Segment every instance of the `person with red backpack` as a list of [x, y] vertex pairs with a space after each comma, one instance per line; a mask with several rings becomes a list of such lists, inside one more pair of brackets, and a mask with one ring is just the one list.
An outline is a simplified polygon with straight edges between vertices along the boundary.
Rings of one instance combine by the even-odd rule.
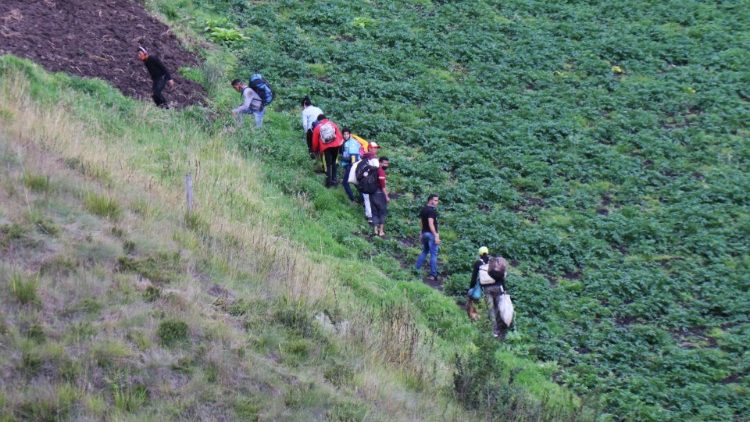
[[318, 154], [322, 154], [324, 169], [326, 173], [326, 188], [338, 185], [337, 164], [336, 166], [339, 150], [344, 141], [343, 136], [338, 126], [321, 114], [317, 119], [318, 123], [314, 128], [312, 138], [312, 151]]

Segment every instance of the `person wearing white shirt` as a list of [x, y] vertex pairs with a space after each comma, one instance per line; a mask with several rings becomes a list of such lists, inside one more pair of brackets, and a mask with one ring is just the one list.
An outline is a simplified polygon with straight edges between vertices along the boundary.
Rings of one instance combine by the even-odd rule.
[[312, 137], [314, 125], [317, 120], [318, 116], [324, 114], [321, 109], [313, 105], [309, 97], [306, 95], [302, 101], [302, 125], [306, 140], [310, 157], [315, 159], [315, 155], [312, 151]]

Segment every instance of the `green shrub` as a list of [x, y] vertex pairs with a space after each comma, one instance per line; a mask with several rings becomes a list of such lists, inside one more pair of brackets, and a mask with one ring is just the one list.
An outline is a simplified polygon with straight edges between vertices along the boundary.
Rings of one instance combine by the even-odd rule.
[[25, 333], [26, 337], [31, 340], [38, 344], [44, 343], [46, 336], [43, 327], [37, 323], [32, 323], [28, 328]]
[[0, 226], [0, 248], [4, 249], [8, 247], [11, 243], [23, 240], [27, 237], [28, 230], [23, 226], [16, 223], [13, 223]]
[[44, 234], [52, 236], [56, 236], [59, 234], [60, 230], [59, 226], [57, 225], [50, 219], [45, 216], [40, 212], [36, 210], [31, 210], [27, 215], [27, 219], [29, 223], [33, 225], [38, 231]]
[[95, 298], [89, 297], [90, 298], [85, 298], [78, 303], [76, 307], [78, 311], [83, 312], [87, 314], [94, 315], [100, 312], [103, 306], [101, 302]]
[[148, 391], [146, 387], [142, 385], [132, 385], [128, 384], [124, 385], [116, 384], [112, 384], [112, 392], [114, 404], [116, 408], [122, 411], [130, 413], [134, 412], [142, 408], [148, 400]]
[[31, 377], [37, 374], [37, 373], [41, 368], [44, 362], [42, 351], [39, 345], [32, 341], [25, 340], [21, 344], [21, 364], [19, 369], [27, 376]]
[[65, 255], [57, 255], [43, 262], [40, 268], [40, 274], [44, 275], [63, 276], [69, 275], [75, 271], [78, 265], [78, 263], [73, 259]]
[[186, 227], [195, 233], [200, 236], [206, 236], [210, 233], [210, 228], [209, 223], [196, 212], [185, 213], [185, 221]]
[[326, 421], [347, 422], [357, 422], [366, 420], [368, 410], [364, 404], [353, 402], [336, 403], [329, 411], [326, 416]]
[[122, 216], [122, 211], [116, 200], [110, 197], [99, 195], [90, 191], [84, 197], [84, 204], [86, 209], [93, 214], [113, 220], [117, 220]]
[[289, 302], [290, 301], [285, 301], [280, 301], [276, 308], [275, 316], [275, 320], [285, 326], [292, 329], [296, 332], [304, 337], [311, 337], [315, 332], [315, 328], [312, 316], [308, 310], [301, 304]]
[[238, 420], [249, 421], [259, 421], [259, 414], [262, 409], [262, 402], [258, 399], [254, 397], [241, 397], [234, 401], [234, 411]]
[[108, 368], [117, 367], [118, 362], [127, 357], [130, 356], [131, 352], [127, 345], [117, 341], [111, 340], [107, 340], [95, 345], [92, 350], [93, 358], [99, 367]]
[[23, 182], [26, 187], [31, 190], [35, 192], [40, 192], [45, 193], [49, 191], [50, 187], [49, 176], [36, 175], [26, 172], [23, 176]]
[[171, 319], [171, 320], [161, 321], [157, 330], [157, 334], [162, 344], [169, 347], [187, 340], [189, 333], [189, 326], [183, 321]]
[[353, 369], [349, 366], [341, 363], [334, 363], [325, 370], [324, 374], [324, 378], [332, 384], [337, 387], [341, 387], [346, 386], [352, 383], [354, 378], [354, 373]]
[[136, 258], [128, 256], [122, 256], [117, 259], [116, 271], [123, 272], [135, 272], [155, 283], [167, 283], [178, 280], [183, 272], [181, 260], [179, 253], [173, 253], [163, 252], [143, 258]]
[[161, 289], [155, 286], [149, 286], [144, 290], [143, 295], [143, 297], [146, 302], [153, 302], [160, 298], [161, 296]]
[[39, 281], [37, 277], [30, 278], [26, 277], [19, 273], [15, 273], [11, 276], [10, 285], [11, 292], [18, 302], [24, 305], [31, 304], [40, 304], [40, 299], [38, 295], [38, 291]]
[[66, 384], [57, 388], [54, 392], [48, 393], [37, 391], [33, 394], [26, 395], [27, 400], [19, 404], [16, 410], [16, 413], [20, 420], [41, 421], [55, 421], [66, 420], [74, 404], [77, 397], [75, 388]]
[[135, 252], [136, 246], [135, 242], [134, 242], [130, 240], [125, 240], [123, 243], [123, 250], [127, 255], [131, 255]]

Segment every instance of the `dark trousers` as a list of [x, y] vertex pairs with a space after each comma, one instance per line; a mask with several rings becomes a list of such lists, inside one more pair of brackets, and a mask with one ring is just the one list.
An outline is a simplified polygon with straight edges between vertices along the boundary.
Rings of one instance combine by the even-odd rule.
[[385, 221], [388, 214], [388, 203], [386, 199], [385, 194], [380, 188], [375, 193], [370, 196], [371, 205], [372, 209], [372, 220], [374, 225], [383, 225]]
[[352, 165], [348, 163], [344, 169], [344, 170], [342, 178], [342, 184], [346, 194], [351, 201], [355, 201], [355, 197], [351, 188], [350, 184], [348, 183], [349, 175]]
[[165, 87], [167, 82], [166, 74], [158, 79], [153, 81], [152, 90], [152, 97], [155, 103], [159, 107], [166, 106], [167, 101], [162, 94], [162, 92]]
[[326, 186], [333, 185], [337, 183], [337, 166], [336, 162], [338, 156], [339, 148], [335, 147], [327, 148], [323, 153], [324, 155], [326, 175]]
[[312, 149], [312, 141], [313, 131], [312, 129], [308, 129], [306, 133], [306, 140], [308, 149], [308, 153], [311, 155], [313, 154]]
[[[343, 189], [344, 187], [345, 192], [351, 201], [357, 200], [354, 194], [348, 181], [349, 179], [351, 170], [354, 162], [359, 161], [359, 155], [351, 162], [347, 163], [344, 169], [342, 181]], [[361, 192], [357, 194], [358, 197], [362, 198]]]

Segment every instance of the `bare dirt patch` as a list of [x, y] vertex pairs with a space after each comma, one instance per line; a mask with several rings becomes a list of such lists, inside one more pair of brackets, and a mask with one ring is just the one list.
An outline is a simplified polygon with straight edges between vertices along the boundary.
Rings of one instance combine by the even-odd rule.
[[149, 14], [140, 3], [133, 0], [50, 0], [40, 1], [18, 0], [2, 0], [0, 4], [0, 54], [9, 53], [35, 61], [51, 71], [61, 71], [84, 77], [94, 77], [108, 81], [126, 95], [151, 102], [151, 81], [143, 64], [137, 58], [136, 54], [139, 43], [162, 59], [177, 83], [173, 90], [165, 90], [165, 96], [172, 105], [180, 107], [202, 102], [206, 92], [199, 84], [182, 78], [176, 71], [181, 67], [193, 67], [199, 64], [198, 58], [183, 48], [177, 38], [168, 27]]

